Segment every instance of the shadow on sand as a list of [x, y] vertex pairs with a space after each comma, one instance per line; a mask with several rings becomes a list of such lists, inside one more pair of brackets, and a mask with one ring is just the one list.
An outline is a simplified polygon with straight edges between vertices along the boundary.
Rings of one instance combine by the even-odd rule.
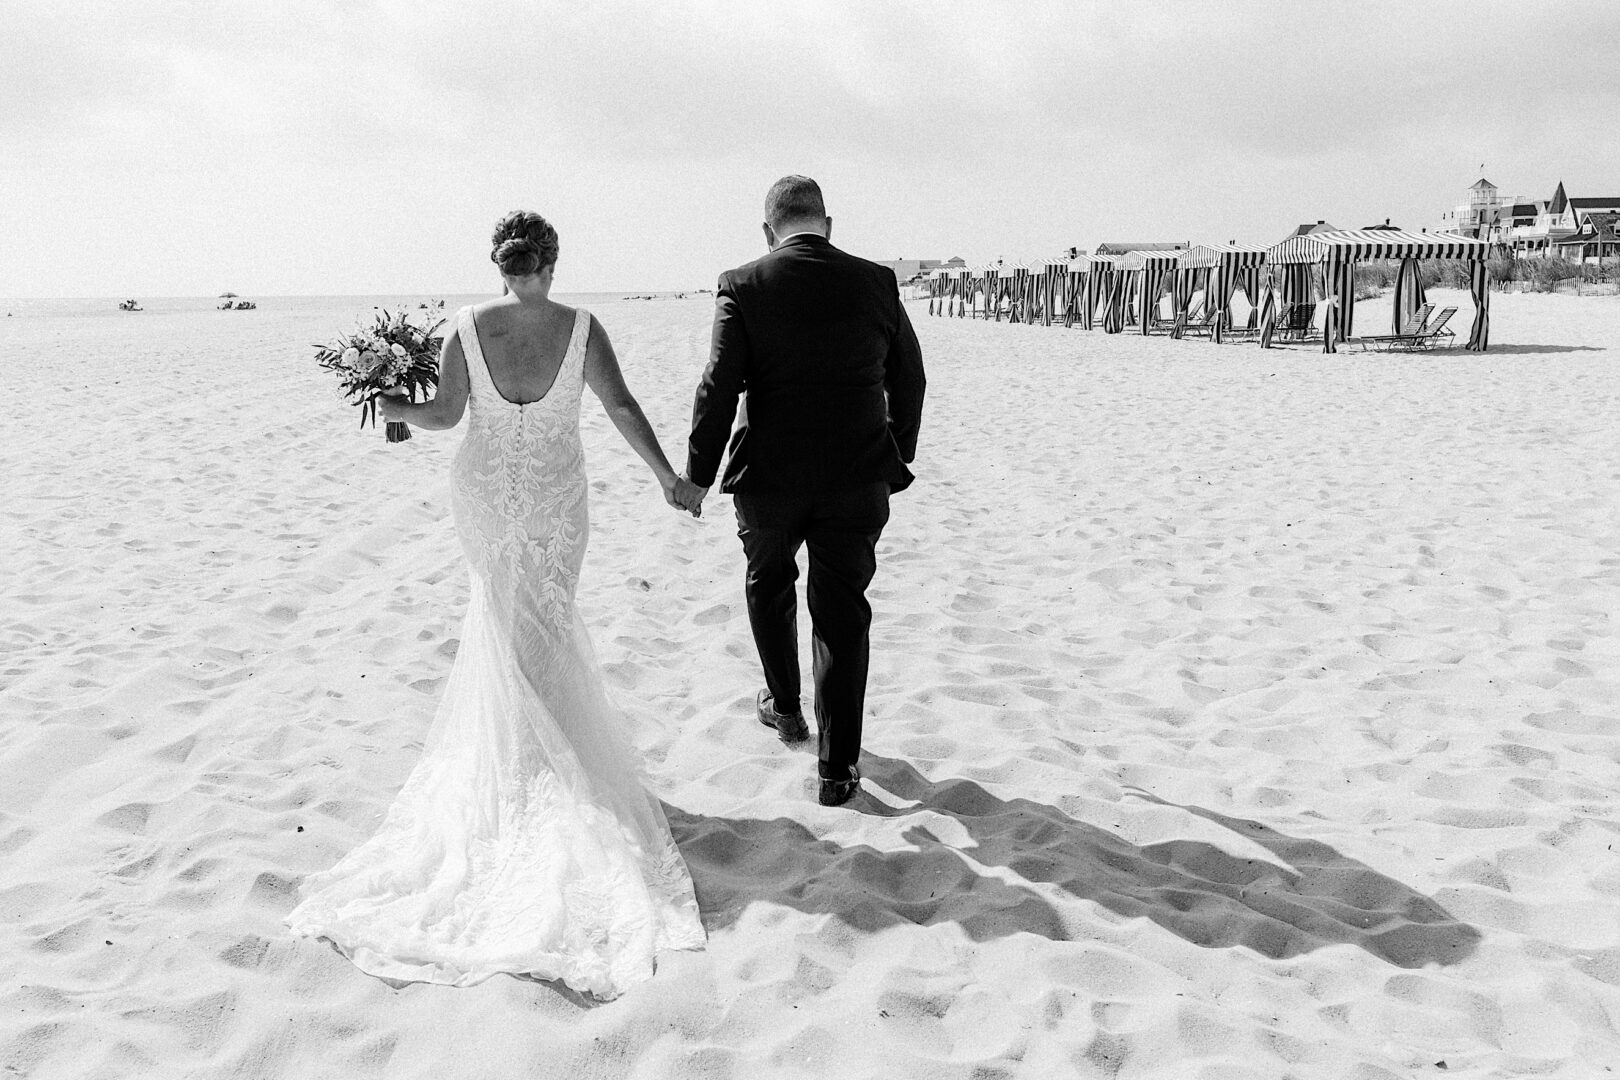
[[1516, 345], [1512, 344], [1500, 345], [1491, 344], [1485, 355], [1497, 354], [1506, 355], [1528, 355], [1607, 351], [1601, 348], [1589, 346], [1547, 345]]
[[[671, 827], [691, 871], [707, 929], [731, 926], [751, 903], [765, 901], [812, 914], [828, 914], [865, 933], [895, 925], [955, 922], [976, 941], [1025, 932], [1065, 941], [1079, 933], [1082, 911], [1059, 911], [1042, 891], [983, 872], [981, 868], [1004, 868], [1025, 882], [1049, 885], [1126, 917], [1145, 917], [1189, 942], [1209, 948], [1245, 946], [1271, 959], [1287, 959], [1325, 946], [1351, 943], [1400, 968], [1456, 964], [1472, 954], [1482, 936], [1431, 899], [1318, 841], [1289, 836], [1260, 823], [1190, 806], [1180, 808], [1262, 846], [1291, 869], [1234, 855], [1203, 841], [1183, 840], [1140, 846], [1035, 801], [1000, 798], [971, 780], [929, 780], [908, 763], [865, 752], [861, 764], [866, 780], [914, 806], [894, 808], [863, 792], [848, 808], [865, 814], [901, 818], [927, 809], [956, 820], [972, 842], [957, 848], [917, 823], [902, 833], [916, 850], [886, 851], [819, 838], [794, 819], [705, 818], [665, 804]], [[1129, 795], [1165, 806], [1175, 805], [1134, 789]]]

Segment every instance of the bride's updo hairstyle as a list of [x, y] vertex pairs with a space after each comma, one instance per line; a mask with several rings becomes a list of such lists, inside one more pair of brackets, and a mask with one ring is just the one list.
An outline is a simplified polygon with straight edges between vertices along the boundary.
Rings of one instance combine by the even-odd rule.
[[515, 211], [502, 218], [493, 233], [491, 258], [506, 276], [523, 277], [539, 273], [556, 262], [559, 254], [559, 242], [557, 233], [553, 226], [536, 212]]

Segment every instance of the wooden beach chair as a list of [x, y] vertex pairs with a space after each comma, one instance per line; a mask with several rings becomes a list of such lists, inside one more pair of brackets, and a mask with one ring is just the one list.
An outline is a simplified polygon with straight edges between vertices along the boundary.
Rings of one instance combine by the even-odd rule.
[[1390, 346], [1404, 351], [1425, 350], [1438, 345], [1441, 337], [1454, 339], [1454, 332], [1448, 329], [1447, 325], [1458, 309], [1453, 306], [1441, 310], [1431, 323], [1427, 325], [1415, 335], [1392, 342]]
[[1397, 334], [1379, 335], [1369, 335], [1347, 339], [1347, 344], [1360, 346], [1364, 350], [1369, 348], [1380, 349], [1392, 348], [1397, 343], [1409, 340], [1422, 333], [1433, 310], [1433, 304], [1425, 303], [1409, 315], [1402, 325], [1401, 331]]

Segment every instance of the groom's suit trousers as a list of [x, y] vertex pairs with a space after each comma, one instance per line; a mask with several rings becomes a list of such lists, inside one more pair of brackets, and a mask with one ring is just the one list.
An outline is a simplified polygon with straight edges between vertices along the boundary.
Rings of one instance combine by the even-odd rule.
[[778, 711], [788, 713], [800, 708], [801, 680], [798, 653], [796, 582], [798, 575], [797, 554], [801, 546], [809, 549], [806, 597], [811, 619], [815, 714], [819, 730], [818, 757], [822, 775], [842, 778], [859, 757], [869, 656], [870, 606], [864, 594], [876, 570], [875, 547], [889, 516], [889, 483], [881, 481], [820, 491], [735, 493], [734, 504], [747, 564], [745, 592], [751, 627], [767, 684]]

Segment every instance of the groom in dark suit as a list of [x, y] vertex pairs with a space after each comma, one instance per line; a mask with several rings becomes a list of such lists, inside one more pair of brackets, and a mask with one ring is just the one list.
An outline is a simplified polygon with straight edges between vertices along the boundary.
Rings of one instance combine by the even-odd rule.
[[889, 495], [910, 485], [925, 385], [919, 345], [899, 296], [894, 272], [834, 248], [820, 188], [808, 177], [788, 176], [774, 184], [766, 197], [764, 233], [770, 254], [719, 277], [710, 361], [697, 391], [686, 478], [706, 490], [728, 452], [721, 490], [732, 495], [747, 564], [745, 591], [750, 622], [767, 684], [757, 697], [758, 717], [787, 743], [809, 738], [801, 711], [796, 614], [797, 551], [808, 547], [807, 599], [812, 625], [820, 803], [840, 806], [859, 790], [858, 768], [868, 664], [871, 610], [864, 593], [876, 570], [875, 547], [889, 516]]

